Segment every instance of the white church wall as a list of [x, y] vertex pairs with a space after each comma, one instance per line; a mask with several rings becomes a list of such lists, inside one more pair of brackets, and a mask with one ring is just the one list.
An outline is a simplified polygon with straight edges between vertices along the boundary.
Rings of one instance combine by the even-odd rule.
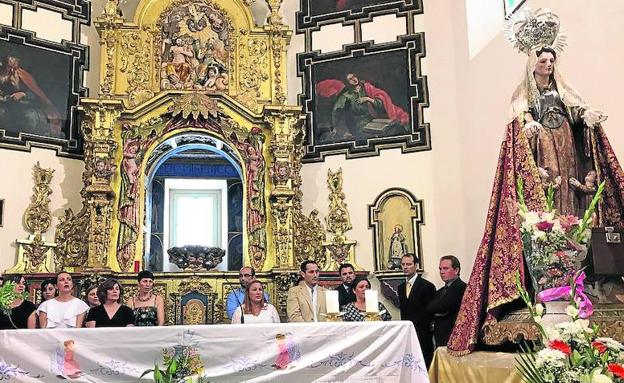
[[[422, 60], [423, 74], [427, 76], [431, 107], [425, 109], [424, 120], [431, 124], [431, 138], [433, 150], [414, 153], [401, 154], [399, 149], [381, 151], [381, 156], [346, 160], [343, 155], [327, 157], [324, 162], [304, 165], [302, 170], [305, 213], [316, 207], [323, 217], [327, 215], [328, 205], [326, 179], [328, 170], [343, 169], [344, 189], [353, 229], [346, 233], [348, 237], [357, 241], [356, 260], [358, 265], [367, 270], [374, 270], [372, 229], [368, 228], [368, 207], [383, 190], [393, 187], [402, 187], [408, 189], [419, 199], [424, 201], [424, 224], [422, 228], [422, 243], [425, 266], [425, 276], [435, 282], [439, 279], [437, 271], [439, 257], [448, 254], [455, 254], [465, 262], [464, 247], [463, 209], [460, 203], [461, 188], [459, 168], [460, 136], [456, 110], [456, 80], [455, 75], [452, 24], [439, 22], [456, 11], [447, 0], [425, 4], [425, 16], [416, 16], [415, 25], [416, 31], [425, 31], [427, 56]], [[397, 36], [405, 33], [405, 20], [391, 15], [377, 17], [362, 26], [364, 39], [374, 38], [376, 43], [380, 43], [395, 40]], [[313, 35], [313, 48], [326, 52], [339, 49], [343, 43], [353, 42], [353, 30], [351, 26], [343, 27], [339, 24], [324, 27]], [[299, 35], [289, 51], [289, 101], [294, 103], [300, 90], [300, 79], [292, 77], [296, 72], [295, 54], [303, 50], [303, 36]], [[294, 14], [299, 2], [295, 0], [286, 0], [283, 10], [290, 25], [294, 27]], [[332, 36], [340, 36], [340, 45], [336, 43]]]
[[[32, 175], [32, 168], [38, 160], [43, 168], [54, 168], [54, 175], [51, 182], [50, 209], [53, 217], [51, 225], [46, 236], [48, 240], [53, 241], [56, 226], [65, 209], [70, 207], [76, 212], [81, 206], [80, 190], [82, 186], [81, 176], [84, 168], [82, 160], [70, 159], [56, 156], [56, 151], [34, 148], [30, 152], [0, 149], [0, 161], [3, 165], [3, 182], [0, 182], [0, 198], [4, 200], [4, 221], [0, 231], [0, 273], [14, 265], [17, 254], [16, 239], [24, 239], [29, 235], [23, 223], [23, 213], [28, 206], [33, 192], [34, 181]], [[60, 14], [39, 7], [36, 11], [23, 10], [22, 28], [35, 32], [37, 38], [58, 42], [64, 39], [71, 40], [71, 23], [61, 18]], [[96, 28], [84, 26], [82, 32], [82, 42], [88, 44], [87, 36], [96, 43], [91, 45], [90, 60], [90, 68], [97, 68], [99, 47]], [[0, 24], [11, 26], [13, 6], [0, 3]], [[97, 91], [97, 71], [85, 72], [85, 84], [90, 84], [91, 94]], [[102, 6], [94, 5], [93, 11], [101, 10]]]

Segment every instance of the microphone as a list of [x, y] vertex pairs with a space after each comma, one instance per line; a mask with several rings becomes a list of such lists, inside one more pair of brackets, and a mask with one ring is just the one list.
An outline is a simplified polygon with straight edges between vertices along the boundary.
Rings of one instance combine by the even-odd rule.
[[239, 298], [236, 292], [237, 288], [234, 288], [233, 284], [229, 281], [226, 278], [225, 280], [226, 284], [232, 289], [232, 293], [234, 296], [240, 308], [241, 312], [241, 324], [244, 324], [244, 313], [243, 304]]

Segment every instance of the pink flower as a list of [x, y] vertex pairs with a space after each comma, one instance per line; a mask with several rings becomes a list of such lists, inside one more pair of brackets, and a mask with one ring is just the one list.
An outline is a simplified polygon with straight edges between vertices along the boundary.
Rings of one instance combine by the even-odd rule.
[[572, 227], [580, 224], [580, 222], [579, 218], [573, 215], [563, 215], [559, 217], [559, 220], [562, 228], [567, 231]]
[[554, 257], [555, 256], [559, 258], [563, 258], [566, 257], [566, 253], [563, 251], [558, 251], [554, 253]]
[[546, 221], [541, 221], [536, 224], [537, 229], [541, 231], [548, 232], [550, 232], [552, 229], [554, 225], [554, 223]]

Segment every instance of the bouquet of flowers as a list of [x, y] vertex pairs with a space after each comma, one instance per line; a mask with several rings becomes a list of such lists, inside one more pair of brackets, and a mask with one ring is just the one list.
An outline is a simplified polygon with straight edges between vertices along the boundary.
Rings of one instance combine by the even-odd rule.
[[624, 345], [611, 338], [599, 337], [599, 329], [596, 325], [590, 326], [588, 319], [583, 318], [583, 299], [578, 296], [577, 292], [578, 284], [584, 277], [584, 272], [580, 271], [575, 275], [573, 283], [565, 288], [570, 299], [570, 303], [566, 310], [566, 314], [570, 317], [570, 321], [551, 325], [542, 324], [542, 317], [545, 308], [539, 303], [533, 306], [529, 293], [521, 286], [519, 273], [516, 274], [516, 286], [526, 304], [540, 332], [541, 336], [535, 347], [531, 348], [525, 345], [516, 360], [516, 368], [526, 383], [624, 383]]
[[587, 253], [587, 246], [591, 233], [589, 227], [597, 204], [604, 189], [604, 181], [599, 187], [582, 219], [572, 215], [558, 215], [554, 207], [554, 188], [550, 186], [547, 193], [546, 211], [530, 211], [524, 202], [522, 181], [520, 178], [517, 185], [519, 204], [519, 214], [522, 219], [521, 232], [525, 257], [534, 286], [537, 291], [541, 291], [566, 285], [575, 272], [580, 269], [581, 263]]

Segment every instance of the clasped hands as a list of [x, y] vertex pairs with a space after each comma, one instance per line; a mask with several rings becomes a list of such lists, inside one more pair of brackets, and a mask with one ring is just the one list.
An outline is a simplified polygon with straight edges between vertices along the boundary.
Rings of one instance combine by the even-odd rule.
[[[608, 116], [603, 112], [599, 110], [593, 109], [588, 109], [583, 113], [581, 117], [586, 126], [593, 128], [598, 124], [607, 120]], [[523, 131], [528, 139], [530, 139], [536, 135], [543, 127], [541, 123], [528, 118], [523, 128]]]

